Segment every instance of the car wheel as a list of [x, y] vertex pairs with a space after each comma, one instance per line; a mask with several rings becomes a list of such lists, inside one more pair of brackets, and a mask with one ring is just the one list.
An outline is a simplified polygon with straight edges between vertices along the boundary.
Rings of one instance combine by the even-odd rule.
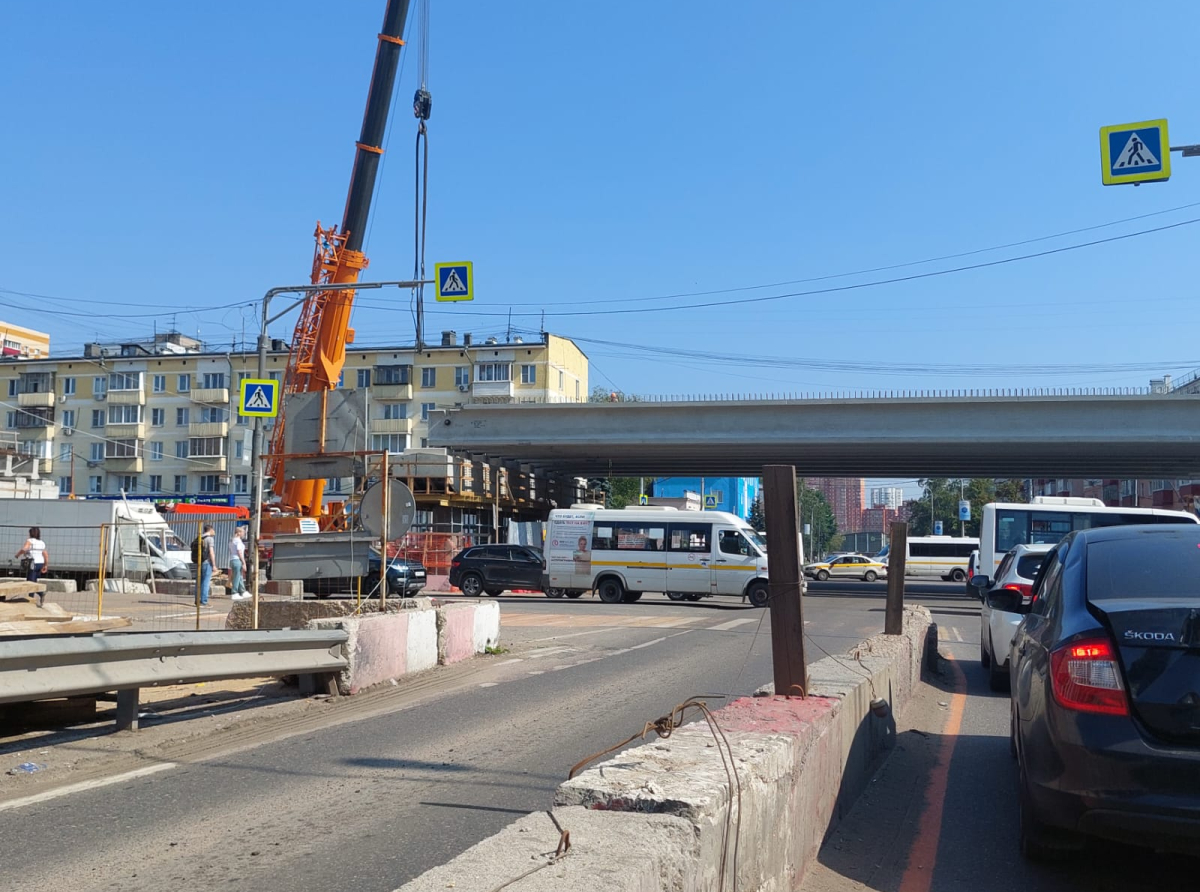
[[822, 569], [817, 572], [816, 576], [817, 580], [822, 581], [826, 581], [829, 579], [830, 575], [827, 570]]
[[1009, 745], [1010, 755], [1015, 761], [1018, 757], [1017, 744], [1017, 722], [1015, 698], [1010, 700], [1010, 734]]
[[463, 575], [459, 587], [464, 595], [472, 597], [479, 597], [482, 593], [484, 587], [482, 577], [477, 573], [471, 572]]
[[545, 591], [546, 596], [550, 598], [559, 599], [563, 597], [565, 593], [565, 590], [560, 588], [550, 588]]
[[864, 575], [864, 581], [869, 582], [867, 583], [873, 582], [877, 579], [877, 575], [875, 571], [871, 570], [867, 570]]
[[565, 592], [566, 597], [570, 599], [577, 599], [581, 597], [585, 592], [581, 590], [576, 590], [574, 591], [569, 591]]
[[626, 592], [623, 597], [623, 602], [630, 603], [638, 601], [642, 596], [643, 592]]
[[1019, 846], [1021, 854], [1027, 859], [1042, 862], [1050, 862], [1061, 861], [1082, 848], [1082, 839], [1076, 835], [1066, 831], [1048, 827], [1038, 819], [1028, 790], [1029, 782], [1023, 765], [1019, 764]]
[[601, 600], [606, 603], [612, 604], [621, 603], [625, 594], [623, 585], [620, 580], [613, 577], [607, 577], [597, 587], [597, 592]]
[[951, 581], [960, 583], [966, 581], [966, 572], [959, 568], [955, 568], [951, 574]]
[[498, 597], [502, 594], [504, 590], [497, 588], [489, 588], [484, 590], [488, 596], [494, 597]]
[[752, 584], [747, 591], [747, 597], [751, 605], [755, 607], [762, 608], [767, 607], [769, 600], [769, 586], [765, 583], [760, 581]]
[[980, 663], [983, 669], [987, 670], [990, 667], [991, 659], [989, 651], [984, 639], [981, 638], [980, 647]]
[[687, 595], [685, 593], [677, 592], [668, 592], [667, 595], [670, 600], [675, 601], [684, 601], [687, 599]]
[[690, 593], [685, 596], [688, 601], [697, 602], [703, 598], [703, 594], [699, 593]]
[[991, 649], [991, 657], [988, 676], [989, 688], [993, 691], [1001, 692], [1008, 690], [1009, 684], [1009, 677], [1007, 669], [995, 655], [994, 642], [991, 642], [989, 634], [989, 641]]

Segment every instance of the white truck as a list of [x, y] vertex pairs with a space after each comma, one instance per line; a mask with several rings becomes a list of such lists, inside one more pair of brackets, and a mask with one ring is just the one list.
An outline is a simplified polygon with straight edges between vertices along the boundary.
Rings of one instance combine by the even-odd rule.
[[17, 562], [13, 557], [26, 541], [30, 527], [38, 527], [47, 545], [49, 576], [82, 579], [96, 578], [101, 562], [101, 530], [108, 525], [104, 549], [105, 574], [110, 576], [143, 579], [152, 571], [157, 578], [187, 579], [192, 576], [192, 558], [189, 546], [179, 539], [151, 502], [132, 500], [0, 499], [0, 568], [8, 561], [10, 572], [16, 572]]

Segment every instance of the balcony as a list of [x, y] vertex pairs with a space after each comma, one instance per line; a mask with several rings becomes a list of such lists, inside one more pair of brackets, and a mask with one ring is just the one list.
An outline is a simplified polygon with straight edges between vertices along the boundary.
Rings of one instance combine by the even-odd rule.
[[55, 404], [55, 394], [51, 391], [42, 391], [44, 392], [22, 393], [18, 394], [18, 406], [24, 408], [53, 408]]
[[130, 390], [110, 390], [107, 393], [107, 403], [114, 405], [145, 405], [145, 394], [144, 389]]
[[512, 381], [475, 381], [471, 388], [471, 396], [476, 401], [499, 402], [508, 402], [514, 397], [514, 385]]
[[134, 439], [141, 440], [145, 438], [146, 434], [146, 425], [143, 423], [110, 423], [105, 425], [105, 437], [112, 439]]
[[207, 472], [224, 473], [227, 469], [227, 456], [189, 456], [189, 463], [195, 471], [203, 473]]
[[[143, 457], [106, 457], [104, 464], [106, 471], [118, 473], [141, 473], [143, 470]], [[88, 465], [90, 468], [91, 464], [89, 461]]]
[[411, 384], [380, 384], [371, 386], [370, 392], [371, 398], [377, 401], [404, 401], [411, 400], [413, 396], [413, 388]]
[[228, 436], [229, 430], [229, 422], [202, 422], [193, 422], [189, 424], [188, 429], [189, 437], [218, 437], [223, 438]]
[[230, 393], [228, 388], [196, 388], [191, 391], [191, 398], [194, 402], [208, 404], [216, 404], [227, 405], [230, 400]]
[[370, 427], [370, 432], [374, 434], [393, 433], [411, 434], [413, 429], [414, 419], [410, 418], [400, 418], [398, 419], [371, 419], [369, 423]]

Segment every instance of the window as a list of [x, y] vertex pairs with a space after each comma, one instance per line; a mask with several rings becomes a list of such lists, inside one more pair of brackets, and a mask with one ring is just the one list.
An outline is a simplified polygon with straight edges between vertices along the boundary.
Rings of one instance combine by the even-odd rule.
[[106, 414], [105, 410], [99, 409], [94, 409], [92, 412], [91, 428], [97, 428], [104, 427], [106, 420]]
[[562, 370], [558, 370], [558, 389], [560, 392], [564, 390], [564, 373]]
[[103, 476], [89, 476], [88, 492], [92, 494], [100, 494], [103, 490]]
[[203, 374], [202, 382], [203, 381], [202, 387], [205, 389], [224, 389], [226, 386], [226, 374], [222, 372], [207, 372]]
[[236, 417], [235, 424], [239, 426], [247, 426], [251, 423], [251, 419], [249, 416], [245, 416], [238, 414]]
[[109, 440], [105, 445], [105, 458], [127, 459], [139, 457], [141, 453], [141, 441], [134, 439], [119, 439], [115, 440]]
[[669, 551], [688, 552], [706, 553], [711, 551], [712, 525], [707, 523], [671, 523], [670, 527], [669, 540]]
[[719, 536], [719, 550], [725, 554], [748, 556], [755, 556], [756, 552], [751, 547], [749, 543], [740, 532], [733, 530], [721, 530]]
[[972, 542], [944, 542], [924, 541], [913, 539], [908, 542], [909, 557], [969, 558], [971, 552], [977, 549], [978, 545]]
[[342, 493], [343, 477], [327, 478], [325, 489], [331, 493]]
[[138, 485], [139, 481], [137, 475], [120, 475], [115, 478], [115, 486], [117, 492], [134, 493], [138, 492]]
[[536, 384], [536, 364], [521, 364], [521, 384]]
[[8, 380], [8, 397], [16, 397], [18, 394], [18, 382], [16, 378]]
[[382, 418], [386, 420], [403, 419], [407, 417], [407, 403], [384, 403], [382, 406], [383, 413]]
[[492, 363], [482, 363], [476, 367], [476, 380], [482, 382], [506, 382], [511, 380], [511, 363], [504, 363], [494, 362]]
[[269, 380], [276, 381], [280, 381], [281, 373], [278, 371], [270, 371], [267, 376]]
[[182, 494], [187, 492], [188, 486], [188, 480], [187, 475], [176, 475], [174, 478], [174, 485], [173, 489], [176, 494]]
[[210, 474], [200, 476], [198, 489], [200, 493], [218, 493], [220, 490], [220, 480], [219, 475]]
[[61, 415], [61, 423], [64, 428], [74, 428], [76, 425], [76, 410], [72, 409], [68, 410], [64, 410]]
[[436, 409], [436, 403], [421, 403], [421, 417], [423, 421], [428, 421], [430, 413]]
[[152, 389], [154, 393], [166, 393], [166, 375], [157, 374], [153, 376], [152, 383]]
[[644, 551], [665, 551], [666, 525], [655, 526], [637, 522], [619, 522], [606, 526], [596, 525], [593, 537], [593, 550]]
[[176, 426], [187, 426], [189, 422], [189, 408], [185, 407], [181, 407], [176, 409]]
[[108, 389], [111, 391], [133, 391], [140, 390], [142, 386], [142, 372], [123, 373], [115, 372], [109, 375], [108, 382]]
[[466, 366], [455, 367], [455, 383], [456, 387], [460, 387], [469, 386], [470, 382], [470, 369]]
[[154, 427], [163, 427], [165, 424], [165, 409], [159, 408], [153, 408], [151, 411], [151, 425]]
[[135, 405], [114, 405], [109, 407], [107, 420], [108, 424], [139, 424], [142, 420], [142, 407]]
[[244, 474], [240, 474], [234, 476], [234, 492], [240, 494], [244, 494], [248, 492], [248, 475]]
[[404, 434], [395, 433], [391, 434], [378, 434], [372, 435], [372, 450], [381, 452], [386, 451], [390, 453], [399, 453], [404, 451], [407, 447], [407, 436]]
[[97, 376], [93, 378], [93, 393], [98, 397], [103, 397], [107, 391], [107, 385], [108, 379], [104, 376]]
[[60, 493], [65, 494], [71, 493], [73, 491], [72, 484], [72, 478], [69, 476], [64, 476], [59, 478], [59, 485]]
[[68, 396], [76, 394], [76, 379], [73, 377], [66, 377], [62, 379], [63, 394]]
[[176, 446], [175, 453], [177, 458], [189, 458], [189, 441], [185, 440], [181, 441], [176, 441]]
[[162, 486], [162, 481], [163, 479], [161, 475], [151, 475], [149, 479], [149, 488], [151, 493], [160, 493], [163, 491]]
[[339, 373], [339, 376], [335, 386], [338, 388], [344, 387], [345, 374], [344, 369]]
[[9, 429], [15, 429], [17, 425], [16, 419], [17, 415], [17, 411], [8, 411], [6, 415], [6, 427]]
[[357, 388], [366, 388], [371, 386], [371, 369], [357, 369]]
[[102, 442], [95, 442], [90, 445], [90, 461], [102, 461], [105, 456], [105, 444]]
[[374, 366], [372, 380], [375, 385], [393, 385], [410, 383], [412, 366], [408, 365], [395, 365], [391, 366]]
[[73, 451], [73, 446], [69, 443], [62, 443], [60, 445], [59, 460], [65, 462], [70, 461]]
[[163, 443], [159, 441], [151, 441], [149, 444], [149, 457], [151, 461], [161, 461], [163, 458]]
[[242, 439], [236, 439], [234, 442], [234, 457], [237, 459], [243, 459], [244, 455], [244, 448], [245, 444]]
[[436, 387], [437, 369], [432, 367], [421, 369], [421, 386], [424, 388], [431, 388]]
[[224, 446], [225, 442], [224, 438], [218, 437], [210, 437], [206, 438], [192, 438], [189, 442], [189, 456], [215, 457], [224, 455]]
[[581, 383], [577, 378], [575, 381], [575, 397], [576, 401], [580, 401], [581, 387]]
[[191, 389], [191, 374], [179, 374], [177, 378], [177, 393], [190, 393]]
[[199, 413], [199, 421], [203, 423], [223, 423], [228, 421], [228, 408], [213, 406], [214, 407], [205, 406], [200, 408]]

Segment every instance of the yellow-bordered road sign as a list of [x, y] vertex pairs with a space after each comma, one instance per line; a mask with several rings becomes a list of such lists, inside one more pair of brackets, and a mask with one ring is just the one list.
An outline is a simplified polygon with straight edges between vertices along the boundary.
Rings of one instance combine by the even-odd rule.
[[239, 406], [238, 411], [240, 415], [252, 417], [275, 417], [279, 414], [280, 402], [280, 382], [274, 380], [254, 379], [244, 379], [241, 383]]
[[1104, 127], [1100, 128], [1100, 143], [1102, 162], [1102, 181], [1104, 185], [1164, 181], [1170, 178], [1170, 147], [1168, 135], [1168, 123], [1166, 118]]
[[473, 300], [473, 263], [468, 261], [435, 264], [436, 300], [440, 302], [467, 301]]

